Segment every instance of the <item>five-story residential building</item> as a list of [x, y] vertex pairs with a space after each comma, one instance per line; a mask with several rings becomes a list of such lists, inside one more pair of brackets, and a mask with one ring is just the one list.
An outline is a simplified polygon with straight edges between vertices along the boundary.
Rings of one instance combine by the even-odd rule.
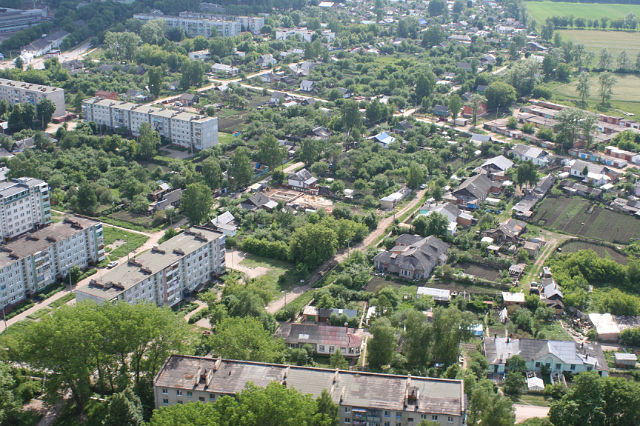
[[0, 100], [6, 100], [12, 106], [21, 103], [29, 103], [35, 106], [39, 102], [45, 98], [50, 100], [54, 103], [56, 108], [53, 114], [54, 117], [63, 116], [65, 113], [65, 104], [64, 89], [50, 86], [28, 83], [20, 81], [11, 80], [0, 78]]
[[49, 187], [47, 183], [39, 179], [27, 177], [23, 177], [0, 183], [0, 237], [4, 240], [14, 238], [30, 230], [47, 224], [51, 222], [51, 211]]
[[129, 261], [99, 275], [88, 284], [78, 288], [76, 292], [77, 300], [91, 300], [99, 302], [122, 300], [128, 303], [135, 303], [144, 301], [155, 303], [160, 306], [167, 305], [172, 306], [181, 301], [185, 296], [225, 271], [225, 238], [223, 234], [202, 227], [193, 227], [174, 237]]
[[87, 120], [114, 129], [118, 128], [127, 130], [135, 136], [139, 136], [139, 128], [142, 123], [149, 123], [152, 129], [157, 131], [161, 137], [170, 140], [173, 144], [194, 150], [201, 150], [213, 147], [218, 144], [218, 121], [217, 117], [211, 117], [147, 105], [130, 103], [98, 98], [92, 98], [84, 101], [82, 105], [83, 117]]
[[13, 305], [40, 291], [45, 287], [68, 275], [70, 269], [74, 266], [82, 268], [98, 263], [104, 259], [105, 255], [102, 223], [75, 216], [66, 217], [62, 222], [55, 223], [28, 233], [0, 247], [0, 308]]

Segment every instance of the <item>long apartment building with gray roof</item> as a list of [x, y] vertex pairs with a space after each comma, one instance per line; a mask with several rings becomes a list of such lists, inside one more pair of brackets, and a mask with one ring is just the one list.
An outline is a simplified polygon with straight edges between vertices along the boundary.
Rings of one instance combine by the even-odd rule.
[[273, 382], [296, 389], [304, 394], [311, 394], [314, 399], [320, 396], [323, 390], [327, 390], [335, 403], [339, 405], [340, 425], [384, 425], [417, 426], [423, 420], [432, 421], [442, 425], [461, 426], [466, 424], [466, 402], [463, 380], [456, 380], [331, 369], [180, 355], [170, 355], [154, 380], [154, 395], [156, 408], [191, 402], [213, 402], [225, 395], [234, 396], [245, 388], [247, 383], [252, 382], [255, 386], [264, 387]]

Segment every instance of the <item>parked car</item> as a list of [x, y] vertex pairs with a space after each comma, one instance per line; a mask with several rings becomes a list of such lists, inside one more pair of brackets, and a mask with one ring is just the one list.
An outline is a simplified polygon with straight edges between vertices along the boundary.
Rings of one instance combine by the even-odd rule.
[[111, 269], [117, 266], [120, 263], [117, 261], [112, 261], [108, 263], [107, 268], [110, 269]]

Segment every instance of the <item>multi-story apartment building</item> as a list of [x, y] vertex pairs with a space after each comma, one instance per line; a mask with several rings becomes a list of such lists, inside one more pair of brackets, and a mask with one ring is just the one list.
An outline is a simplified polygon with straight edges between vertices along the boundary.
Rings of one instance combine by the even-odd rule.
[[417, 426], [423, 419], [443, 425], [461, 426], [466, 424], [466, 403], [463, 380], [456, 380], [373, 373], [221, 359], [171, 354], [154, 380], [155, 408], [190, 402], [213, 402], [223, 395], [233, 396], [242, 391], [248, 381], [262, 388], [275, 381], [316, 398], [325, 390], [329, 392], [334, 402], [339, 405], [340, 424], [349, 426], [360, 425], [387, 425]]
[[47, 16], [46, 10], [40, 9], [34, 9], [22, 10], [7, 8], [0, 8], [0, 33], [18, 31], [38, 24], [45, 20]]
[[[305, 42], [310, 42], [313, 40], [313, 36], [318, 33], [315, 31], [309, 30], [305, 28], [295, 28], [291, 29], [276, 29], [275, 34], [275, 40], [286, 40], [291, 37], [296, 37]], [[335, 39], [335, 33], [329, 30], [322, 30], [320, 34], [321, 40], [325, 39], [329, 42], [333, 42]]]
[[24, 235], [0, 247], [0, 308], [13, 305], [30, 296], [42, 290], [46, 286], [67, 275], [71, 267], [76, 266], [83, 268], [99, 262], [104, 259], [103, 227], [101, 223], [87, 219], [74, 216], [66, 217], [62, 222], [54, 223]]
[[243, 29], [249, 31], [254, 34], [260, 34], [262, 29], [265, 24], [265, 17], [247, 16], [239, 16], [234, 19], [239, 22], [240, 22]]
[[163, 20], [168, 28], [175, 28], [180, 29], [189, 37], [203, 36], [208, 38], [217, 34], [223, 37], [233, 37], [239, 35], [242, 31], [242, 25], [240, 21], [222, 19], [203, 14], [184, 12], [180, 13], [180, 16], [173, 16], [165, 15], [161, 12], [156, 10], [151, 13], [143, 14], [135, 14], [133, 18], [147, 22], [154, 20]]
[[65, 103], [64, 90], [60, 88], [17, 81], [0, 78], [0, 100], [6, 100], [12, 106], [19, 103], [30, 103], [35, 105], [43, 99], [46, 98], [50, 100], [55, 104], [56, 108], [53, 114], [54, 117], [65, 115]]
[[0, 238], [4, 240], [13, 238], [34, 228], [51, 223], [51, 212], [49, 188], [47, 183], [39, 179], [27, 177], [23, 177], [0, 183]]
[[128, 303], [153, 302], [160, 306], [167, 305], [172, 306], [181, 301], [185, 294], [195, 290], [199, 287], [225, 271], [225, 238], [223, 234], [202, 227], [193, 227], [146, 252], [100, 275], [88, 284], [78, 288], [76, 292], [77, 301], [90, 300], [99, 302], [122, 300]]
[[218, 142], [218, 118], [152, 106], [111, 100], [111, 99], [92, 98], [83, 101], [82, 107], [83, 117], [87, 120], [114, 129], [119, 128], [128, 130], [135, 136], [139, 136], [139, 128], [142, 123], [149, 123], [154, 130], [158, 131], [159, 135], [169, 140], [174, 144], [190, 149], [201, 150], [215, 146]]

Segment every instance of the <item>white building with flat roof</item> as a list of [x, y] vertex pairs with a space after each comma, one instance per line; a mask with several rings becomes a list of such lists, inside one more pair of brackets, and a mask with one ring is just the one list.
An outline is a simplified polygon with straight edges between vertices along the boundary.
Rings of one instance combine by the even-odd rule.
[[148, 302], [154, 303], [160, 306], [167, 305], [172, 306], [181, 301], [187, 293], [193, 291], [225, 271], [225, 236], [221, 233], [200, 227], [192, 227], [146, 252], [100, 275], [89, 283], [75, 290], [77, 301], [90, 300], [100, 303], [121, 300], [129, 303]]
[[213, 147], [218, 143], [218, 118], [147, 105], [97, 98], [93, 98], [83, 101], [82, 108], [83, 117], [88, 121], [92, 121], [113, 129], [119, 128], [128, 130], [135, 136], [139, 136], [139, 128], [142, 123], [149, 123], [153, 130], [157, 131], [161, 137], [166, 138], [176, 145], [197, 150], [201, 150]]
[[0, 247], [0, 308], [16, 304], [28, 297], [34, 295], [48, 285], [53, 283], [67, 275], [71, 267], [76, 266], [83, 268], [97, 263], [105, 258], [102, 223], [79, 217], [71, 216], [66, 218], [61, 222], [54, 223], [24, 235]]
[[47, 183], [39, 179], [27, 177], [23, 177], [0, 183], [0, 238], [4, 240], [13, 238], [34, 228], [45, 225], [51, 222], [51, 212], [49, 188]]
[[164, 15], [162, 12], [156, 10], [151, 13], [146, 13], [134, 14], [133, 18], [146, 22], [156, 20], [160, 20], [164, 21], [167, 28], [172, 29], [180, 29], [189, 37], [203, 36], [208, 38], [217, 35], [224, 37], [233, 37], [242, 33], [242, 22], [235, 20], [220, 19], [212, 15], [184, 12], [177, 16]]
[[0, 78], [0, 100], [7, 100], [10, 106], [20, 103], [29, 103], [35, 106], [39, 102], [43, 99], [49, 99], [54, 103], [56, 108], [53, 114], [54, 117], [65, 115], [65, 103], [64, 90], [60, 88]]

